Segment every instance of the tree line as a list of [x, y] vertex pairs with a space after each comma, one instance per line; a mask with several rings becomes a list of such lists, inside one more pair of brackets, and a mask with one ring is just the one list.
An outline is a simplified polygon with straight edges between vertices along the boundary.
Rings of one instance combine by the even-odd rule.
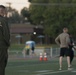
[[68, 27], [69, 29], [69, 33], [73, 34], [74, 38], [76, 37], [76, 32], [75, 34], [76, 30], [76, 0], [31, 0], [31, 4], [29, 10], [29, 11], [31, 15], [30, 17], [34, 24], [38, 25], [40, 25], [38, 24], [43, 25], [44, 29], [44, 33], [48, 35], [50, 37], [51, 37], [55, 38], [58, 34], [62, 32], [62, 28], [64, 27]]
[[[29, 8], [24, 7], [21, 11], [19, 15], [17, 11], [16, 10], [12, 17], [9, 17], [12, 19], [10, 19], [12, 23], [20, 22], [25, 23], [23, 22], [29, 21], [31, 24], [39, 26], [37, 25], [39, 25], [43, 26], [44, 30], [44, 34], [49, 37], [51, 38], [55, 38], [58, 34], [62, 32], [62, 28], [64, 27], [68, 27], [69, 29], [69, 33], [73, 34], [74, 38], [76, 38], [76, 32], [75, 34], [76, 30], [76, 0], [31, 0], [31, 3]], [[27, 21], [26, 19], [27, 17]], [[12, 22], [13, 21], [15, 22]]]

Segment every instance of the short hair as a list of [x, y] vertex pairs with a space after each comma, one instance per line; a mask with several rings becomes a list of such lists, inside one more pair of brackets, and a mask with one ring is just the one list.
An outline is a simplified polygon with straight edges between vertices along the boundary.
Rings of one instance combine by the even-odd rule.
[[1, 8], [5, 9], [6, 7], [4, 5], [0, 5], [0, 9]]
[[69, 28], [65, 27], [62, 29], [65, 30]]

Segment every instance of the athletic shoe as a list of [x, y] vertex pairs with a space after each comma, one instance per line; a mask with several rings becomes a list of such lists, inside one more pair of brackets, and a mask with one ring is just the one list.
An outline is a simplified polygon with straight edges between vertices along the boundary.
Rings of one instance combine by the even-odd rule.
[[72, 70], [74, 68], [68, 67], [68, 70]]
[[62, 70], [60, 67], [59, 70]]

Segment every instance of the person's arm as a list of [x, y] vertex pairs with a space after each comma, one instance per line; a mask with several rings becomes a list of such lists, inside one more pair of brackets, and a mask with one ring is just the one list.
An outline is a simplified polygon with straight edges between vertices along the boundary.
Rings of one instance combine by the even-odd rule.
[[73, 42], [73, 47], [75, 51], [76, 49], [76, 47], [74, 43]]
[[74, 50], [76, 50], [75, 46], [74, 48], [73, 46]]
[[4, 18], [2, 19], [3, 31], [3, 36], [5, 37], [3, 37], [8, 47], [9, 45], [10, 47], [10, 31], [8, 26], [8, 22], [6, 18]]
[[59, 45], [60, 45], [60, 37], [58, 36], [55, 40], [56, 44]]

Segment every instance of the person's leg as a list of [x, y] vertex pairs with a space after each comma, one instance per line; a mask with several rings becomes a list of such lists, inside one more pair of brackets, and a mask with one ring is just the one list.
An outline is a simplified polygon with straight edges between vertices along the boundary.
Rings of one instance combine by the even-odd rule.
[[67, 60], [68, 66], [68, 70], [72, 70], [70, 62], [70, 56], [67, 56]]
[[71, 70], [70, 59], [71, 52], [67, 47], [65, 53], [65, 54], [67, 58], [68, 70]]
[[62, 58], [64, 57], [60, 56], [59, 61], [60, 68], [58, 69], [61, 70], [62, 68]]
[[6, 48], [0, 48], [0, 75], [5, 75], [5, 68], [7, 64], [7, 53]]
[[0, 75], [5, 75], [5, 65], [6, 67], [5, 62], [5, 52], [4, 48], [0, 48]]
[[71, 65], [74, 57], [74, 51], [71, 51], [70, 58], [70, 63]]
[[72, 61], [72, 53], [70, 51], [70, 65]]
[[0, 75], [5, 75], [5, 69], [1, 68], [0, 69]]
[[69, 68], [70, 66], [70, 56], [67, 56], [67, 62]]
[[60, 51], [59, 63], [60, 68], [58, 69], [61, 70], [62, 70], [62, 59], [64, 55], [65, 50], [63, 49], [65, 48], [61, 48]]

